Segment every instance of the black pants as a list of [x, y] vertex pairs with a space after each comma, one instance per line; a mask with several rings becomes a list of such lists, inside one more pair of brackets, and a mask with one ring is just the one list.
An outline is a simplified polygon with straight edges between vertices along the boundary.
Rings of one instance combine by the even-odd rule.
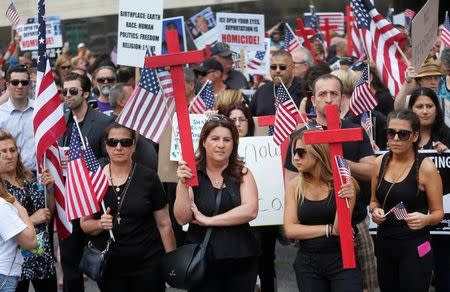
[[435, 292], [450, 292], [450, 237], [447, 235], [432, 235], [432, 245], [435, 262], [434, 270], [435, 282]]
[[253, 228], [255, 235], [258, 240], [260, 244], [261, 250], [261, 254], [258, 258], [258, 274], [260, 278], [260, 282], [261, 292], [275, 292], [275, 281], [276, 277], [274, 260], [275, 262], [275, 249], [276, 241], [278, 234], [279, 230], [279, 226], [263, 226]]
[[56, 275], [53, 275], [53, 276], [47, 279], [43, 279], [23, 280], [19, 281], [19, 282], [16, 288], [16, 292], [28, 292], [29, 290], [30, 282], [32, 283], [33, 287], [36, 292], [57, 292], [57, 282]]
[[417, 247], [421, 244], [430, 239], [429, 236], [420, 236], [416, 238], [405, 240], [388, 239], [378, 235], [376, 241], [376, 246], [375, 250], [377, 259], [377, 267], [379, 284], [381, 292], [396, 292], [400, 291], [417, 292], [427, 292], [430, 286], [431, 274], [433, 266], [433, 255], [432, 251], [419, 258]]
[[254, 292], [256, 283], [257, 267], [257, 260], [255, 256], [250, 258], [237, 259], [217, 260], [208, 262], [205, 278], [200, 285], [189, 290], [191, 292], [248, 292]]
[[336, 251], [310, 253], [298, 251], [296, 259], [293, 266], [296, 274], [297, 284], [299, 291], [330, 292], [339, 292], [343, 291], [348, 292], [363, 292], [363, 286], [362, 275], [359, 268], [351, 269], [343, 269], [341, 252], [337, 249]]
[[63, 286], [64, 284], [63, 292], [84, 292], [84, 281], [83, 276], [79, 269], [79, 265], [83, 252], [85, 244], [85, 240], [86, 236], [81, 229], [79, 219], [72, 221], [73, 231], [72, 229], [72, 234], [63, 240], [60, 240], [61, 263], [63, 272]]

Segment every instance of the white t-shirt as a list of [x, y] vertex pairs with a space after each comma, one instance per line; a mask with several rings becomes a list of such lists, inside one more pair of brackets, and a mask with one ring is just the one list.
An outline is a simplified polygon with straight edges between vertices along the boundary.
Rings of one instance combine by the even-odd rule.
[[[0, 229], [0, 274], [15, 276], [20, 276], [23, 260], [20, 250], [17, 248], [19, 243], [13, 238], [28, 226], [20, 219], [18, 211], [12, 204], [7, 202], [2, 198], [0, 198], [0, 216], [1, 220]], [[16, 253], [15, 260], [14, 258], [15, 252]]]

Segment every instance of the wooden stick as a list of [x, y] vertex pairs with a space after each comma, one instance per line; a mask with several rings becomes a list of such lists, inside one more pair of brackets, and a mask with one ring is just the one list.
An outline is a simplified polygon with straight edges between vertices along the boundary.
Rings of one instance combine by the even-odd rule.
[[395, 45], [397, 49], [401, 55], [404, 61], [408, 67], [412, 65], [411, 64], [407, 58], [404, 52], [402, 51], [397, 42], [394, 42]]

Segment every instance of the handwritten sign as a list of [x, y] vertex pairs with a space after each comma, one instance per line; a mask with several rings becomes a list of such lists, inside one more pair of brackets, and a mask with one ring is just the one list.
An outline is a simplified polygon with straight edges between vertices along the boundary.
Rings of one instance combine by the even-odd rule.
[[[20, 45], [20, 50], [25, 51], [38, 50], [38, 34], [39, 24], [36, 18], [29, 18], [27, 24], [22, 25], [18, 25], [16, 29], [17, 33], [21, 36]], [[61, 26], [60, 16], [50, 16], [46, 18], [46, 39], [47, 49], [56, 48], [60, 48], [63, 46]]]
[[257, 137], [245, 137], [239, 139], [239, 144], [238, 153], [244, 160], [246, 165], [252, 172], [255, 178], [259, 195], [259, 210], [257, 218], [249, 223], [253, 226], [272, 225], [279, 225], [283, 224], [284, 203], [284, 189], [280, 148], [273, 141], [273, 137], [269, 136], [259, 136]]
[[[180, 146], [181, 148], [178, 121], [175, 113], [172, 120], [173, 128], [170, 146], [170, 161], [178, 161], [182, 158], [181, 153]], [[200, 137], [201, 130], [207, 119], [207, 116], [203, 114], [189, 114], [190, 121], [194, 151], [197, 150]]]
[[411, 33], [412, 41], [412, 51], [413, 57], [412, 64], [415, 69], [418, 70], [428, 55], [430, 50], [433, 46], [437, 37], [438, 25], [438, 15], [439, 1], [429, 0], [415, 16], [412, 21]]
[[219, 41], [229, 44], [233, 51], [239, 51], [240, 49], [249, 50], [264, 50], [264, 15], [260, 14], [251, 14], [229, 13], [217, 13], [217, 28]]
[[136, 67], [143, 67], [145, 54], [146, 50], [154, 51], [155, 55], [159, 55], [161, 51], [162, 33], [163, 5], [163, 0], [144, 1], [136, 0], [121, 0], [119, 4], [118, 27], [117, 64], [126, 65]]

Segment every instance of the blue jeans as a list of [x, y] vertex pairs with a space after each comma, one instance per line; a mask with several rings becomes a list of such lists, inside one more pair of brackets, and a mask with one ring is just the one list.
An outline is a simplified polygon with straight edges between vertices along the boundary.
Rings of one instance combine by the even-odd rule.
[[19, 276], [8, 276], [1, 274], [0, 275], [0, 292], [15, 292], [16, 288], [17, 285], [19, 280]]

